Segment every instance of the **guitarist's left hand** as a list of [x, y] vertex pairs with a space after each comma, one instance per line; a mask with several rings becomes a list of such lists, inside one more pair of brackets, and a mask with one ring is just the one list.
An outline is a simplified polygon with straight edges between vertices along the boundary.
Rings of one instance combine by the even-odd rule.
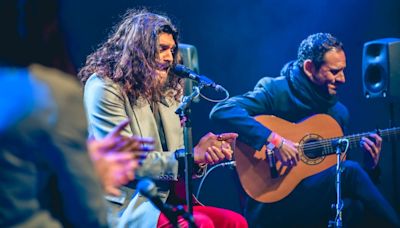
[[380, 158], [380, 154], [382, 145], [382, 139], [379, 135], [375, 133], [371, 133], [368, 137], [362, 137], [360, 141], [360, 145], [364, 151], [364, 165], [369, 168], [372, 169], [376, 168], [378, 164]]

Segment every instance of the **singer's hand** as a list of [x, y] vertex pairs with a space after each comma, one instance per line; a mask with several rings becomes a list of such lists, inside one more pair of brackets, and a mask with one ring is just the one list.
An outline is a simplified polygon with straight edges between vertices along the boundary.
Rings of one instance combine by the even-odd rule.
[[379, 162], [381, 149], [382, 145], [382, 139], [378, 134], [372, 133], [367, 137], [363, 137], [360, 141], [360, 145], [365, 153], [364, 154], [364, 165], [368, 168], [373, 169], [377, 166]]
[[228, 159], [228, 160], [232, 159], [232, 155], [233, 151], [229, 143], [235, 140], [239, 136], [235, 133], [225, 133], [218, 135], [211, 133], [204, 135], [194, 149], [194, 157], [195, 163], [200, 164], [205, 163], [212, 164]]

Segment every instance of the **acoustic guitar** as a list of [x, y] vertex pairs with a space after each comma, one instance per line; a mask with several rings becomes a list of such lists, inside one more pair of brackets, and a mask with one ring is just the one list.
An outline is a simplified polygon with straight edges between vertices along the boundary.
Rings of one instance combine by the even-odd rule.
[[[345, 138], [349, 140], [349, 149], [359, 147], [359, 142], [361, 138], [370, 134], [371, 132], [344, 136], [340, 126], [331, 116], [324, 114], [317, 114], [306, 119], [298, 123], [292, 123], [277, 117], [264, 115], [255, 117], [255, 119], [265, 126], [283, 137], [299, 144], [299, 148], [300, 160], [296, 166], [290, 168], [282, 165], [278, 160], [276, 163], [277, 176], [272, 176], [266, 153], [266, 145], [259, 152], [242, 142], [238, 141], [235, 148], [234, 155], [236, 162], [236, 168], [241, 183], [246, 193], [251, 197], [259, 202], [268, 203], [279, 201], [291, 193], [291, 192], [304, 178], [318, 173], [336, 164], [336, 147], [331, 144], [341, 138]], [[400, 131], [400, 127], [379, 130], [380, 136], [384, 139], [390, 139], [397, 136]], [[342, 154], [342, 159], [345, 159], [344, 154]]]

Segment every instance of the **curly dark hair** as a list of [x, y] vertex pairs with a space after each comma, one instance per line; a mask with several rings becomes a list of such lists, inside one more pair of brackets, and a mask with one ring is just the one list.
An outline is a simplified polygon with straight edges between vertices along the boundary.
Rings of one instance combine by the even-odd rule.
[[[157, 71], [160, 67], [157, 59], [159, 51], [158, 39], [158, 35], [164, 32], [172, 35], [176, 44], [178, 44], [178, 34], [177, 30], [168, 17], [150, 12], [145, 9], [141, 10], [128, 10], [123, 19], [114, 29], [108, 39], [93, 53], [88, 56], [85, 65], [78, 74], [78, 77], [84, 85], [89, 77], [95, 73], [102, 77], [108, 77], [113, 81], [122, 85], [122, 89], [127, 95], [132, 105], [136, 104], [137, 98], [142, 97], [154, 101], [158, 101], [164, 94], [166, 90], [171, 89], [177, 91], [170, 95], [178, 100], [182, 93], [182, 81], [177, 77], [168, 77], [168, 82], [164, 85], [160, 85], [157, 79]], [[174, 59], [172, 65], [176, 65], [178, 58], [178, 46], [176, 45], [173, 56]]]
[[305, 60], [309, 59], [313, 62], [318, 70], [324, 62], [324, 57], [325, 53], [333, 49], [343, 50], [343, 46], [342, 42], [335, 37], [328, 33], [317, 33], [309, 36], [301, 42], [298, 50], [297, 63], [300, 68], [302, 68]]

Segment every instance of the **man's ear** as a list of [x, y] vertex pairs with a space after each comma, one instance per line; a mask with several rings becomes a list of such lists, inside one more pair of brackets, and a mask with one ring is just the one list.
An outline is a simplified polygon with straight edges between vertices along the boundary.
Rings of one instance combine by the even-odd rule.
[[306, 75], [312, 80], [313, 73], [315, 70], [315, 66], [312, 61], [313, 60], [308, 59], [304, 61], [303, 66], [303, 70]]

